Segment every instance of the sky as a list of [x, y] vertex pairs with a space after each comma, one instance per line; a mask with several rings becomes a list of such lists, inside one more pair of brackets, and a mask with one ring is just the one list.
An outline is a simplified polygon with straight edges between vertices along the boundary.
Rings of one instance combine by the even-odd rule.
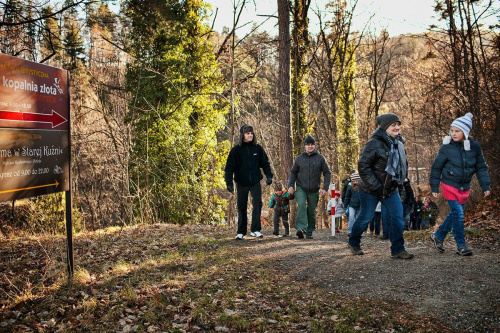
[[[388, 30], [390, 36], [409, 33], [419, 33], [427, 30], [431, 24], [439, 25], [439, 21], [435, 18], [435, 14], [433, 10], [434, 0], [358, 0], [353, 23], [354, 30], [362, 30], [368, 21], [370, 16], [374, 15], [371, 21], [372, 27], [379, 32], [384, 28]], [[253, 5], [252, 0], [244, 11], [240, 20], [241, 24], [250, 23], [237, 30], [237, 35], [241, 36], [249, 32], [253, 22], [261, 23], [267, 19], [259, 15], [270, 15], [277, 16], [277, 0], [254, 0], [258, 6]], [[218, 7], [218, 11], [214, 26], [214, 30], [221, 32], [224, 26], [232, 27], [233, 13], [233, 0], [210, 0], [205, 0], [212, 5], [213, 13]], [[325, 4], [328, 0], [313, 0], [309, 11], [310, 25], [310, 33], [317, 33], [319, 29], [319, 20], [314, 12], [319, 12], [325, 15]], [[278, 31], [277, 24], [277, 18], [269, 18], [259, 30], [268, 32], [272, 35], [277, 35]], [[237, 3], [242, 0], [235, 0]]]

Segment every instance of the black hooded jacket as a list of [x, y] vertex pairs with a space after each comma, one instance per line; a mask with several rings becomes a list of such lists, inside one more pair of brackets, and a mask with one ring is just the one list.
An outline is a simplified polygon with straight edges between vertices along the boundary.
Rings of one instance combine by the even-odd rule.
[[[373, 133], [370, 139], [365, 145], [359, 160], [358, 163], [358, 172], [361, 179], [359, 184], [362, 191], [382, 197], [388, 197], [398, 190], [398, 184], [385, 170], [390, 150], [390, 142], [387, 137], [386, 131], [382, 130], [381, 128], [377, 128]], [[399, 144], [404, 144], [404, 139], [399, 135], [395, 140], [399, 140]]]
[[244, 125], [240, 130], [240, 143], [232, 148], [227, 159], [224, 178], [227, 186], [233, 186], [233, 174], [235, 183], [245, 186], [250, 186], [259, 182], [263, 177], [260, 169], [262, 168], [267, 178], [272, 178], [273, 176], [267, 154], [261, 146], [257, 144], [255, 134], [252, 142], [243, 142], [243, 133]]

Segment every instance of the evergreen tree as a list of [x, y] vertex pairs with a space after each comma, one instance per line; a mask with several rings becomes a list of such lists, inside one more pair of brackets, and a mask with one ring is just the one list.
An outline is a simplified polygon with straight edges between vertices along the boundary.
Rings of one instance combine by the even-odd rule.
[[53, 15], [53, 8], [49, 5], [42, 10], [42, 16], [46, 16], [44, 28], [42, 32], [42, 55], [43, 59], [41, 61], [42, 63], [50, 59], [50, 65], [53, 65], [57, 67], [61, 67], [63, 48], [62, 38], [59, 26], [57, 20], [54, 16], [50, 16], [48, 15]]
[[3, 22], [8, 23], [13, 25], [0, 25], [0, 37], [1, 45], [0, 52], [7, 54], [17, 56], [24, 50], [23, 45], [24, 33], [22, 30], [22, 26], [14, 24], [21, 22], [20, 21], [24, 15], [24, 8], [18, 0], [8, 0], [5, 2], [1, 3], [0, 12], [2, 15]]
[[145, 221], [157, 220], [178, 223], [222, 220], [224, 202], [216, 195], [216, 190], [223, 187], [222, 168], [229, 144], [220, 145], [217, 141], [216, 134], [224, 125], [227, 106], [222, 104], [214, 97], [223, 90], [212, 47], [206, 38], [210, 29], [202, 23], [206, 15], [205, 3], [199, 0], [153, 2], [144, 0], [129, 0], [126, 11], [132, 22], [130, 53], [135, 57], [135, 62], [129, 65], [127, 75], [127, 88], [133, 95], [129, 113], [129, 120], [133, 125], [134, 133], [131, 172], [131, 180], [135, 187], [138, 212]]
[[68, 22], [68, 27], [64, 39], [64, 43], [65, 49], [68, 59], [65, 64], [64, 68], [68, 70], [73, 70], [79, 67], [82, 63], [85, 53], [84, 55], [85, 50], [83, 40], [76, 25], [74, 19]]

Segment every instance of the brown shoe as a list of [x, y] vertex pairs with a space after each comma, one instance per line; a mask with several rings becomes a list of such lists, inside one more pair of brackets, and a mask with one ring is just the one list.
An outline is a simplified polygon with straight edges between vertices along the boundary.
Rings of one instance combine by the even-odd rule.
[[350, 249], [353, 255], [362, 255], [365, 253], [360, 249], [362, 248], [358, 247], [351, 246], [349, 243], [348, 246]]
[[405, 250], [402, 251], [396, 254], [391, 256], [392, 258], [399, 259], [413, 259], [414, 257], [414, 255], [410, 253], [409, 253]]

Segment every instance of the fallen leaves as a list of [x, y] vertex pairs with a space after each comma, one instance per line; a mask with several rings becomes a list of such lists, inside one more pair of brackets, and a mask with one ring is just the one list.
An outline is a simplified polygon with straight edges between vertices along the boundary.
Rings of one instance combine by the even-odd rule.
[[[78, 266], [72, 282], [65, 280], [64, 239], [56, 238], [9, 241], [0, 244], [2, 276], [0, 286], [5, 292], [0, 299], [0, 329], [23, 332], [27, 327], [38, 331], [74, 330], [79, 331], [116, 332], [215, 331], [219, 332], [242, 331], [369, 331], [390, 332], [395, 327], [404, 327], [408, 330], [424, 325], [422, 330], [448, 331], [413, 314], [399, 316], [399, 305], [344, 298], [332, 292], [311, 285], [306, 281], [294, 281], [267, 261], [264, 252], [258, 260], [248, 258], [258, 248], [250, 246], [246, 248], [228, 241], [224, 230], [209, 226], [174, 226], [166, 225], [138, 226], [75, 236], [75, 261]], [[494, 213], [480, 214], [488, 218]]]

